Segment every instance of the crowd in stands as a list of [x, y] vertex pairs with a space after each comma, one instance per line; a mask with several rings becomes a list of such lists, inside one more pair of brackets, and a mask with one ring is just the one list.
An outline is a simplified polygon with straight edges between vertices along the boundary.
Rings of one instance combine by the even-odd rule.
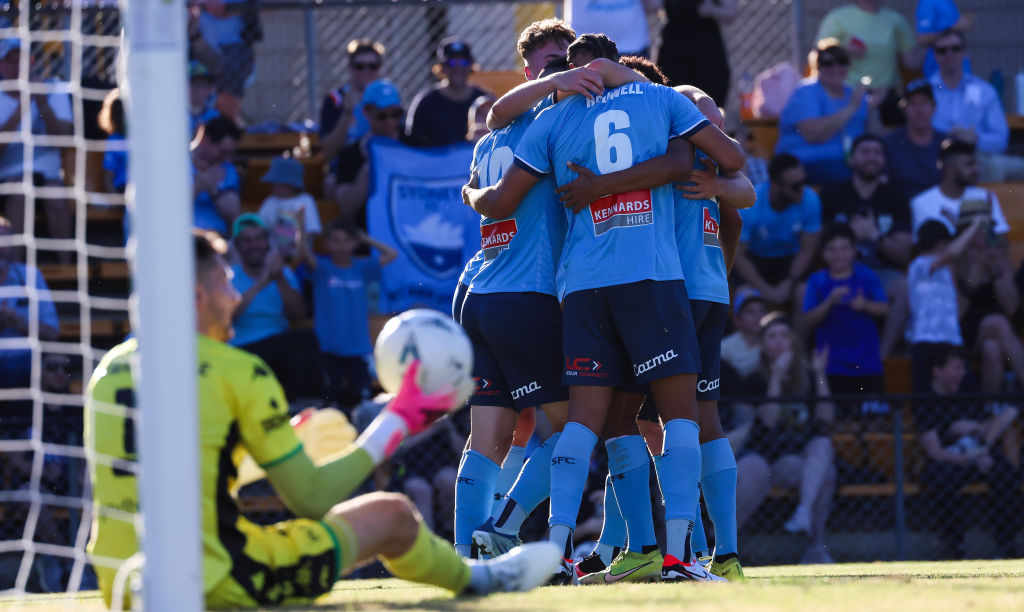
[[[804, 562], [830, 562], [825, 533], [840, 475], [831, 436], [845, 424], [890, 416], [894, 407], [884, 400], [886, 358], [909, 357], [913, 391], [928, 398], [914, 403], [911, 418], [925, 461], [915, 479], [936, 505], [969, 502], [957, 493], [965, 485], [983, 481], [1000, 500], [996, 539], [1009, 555], [1022, 512], [1018, 405], [999, 396], [1024, 386], [1024, 352], [1019, 335], [1024, 268], [1016, 271], [1008, 249], [1009, 222], [989, 182], [1024, 180], [1024, 159], [1010, 155], [1006, 113], [992, 85], [969, 71], [969, 19], [949, 0], [919, 0], [915, 29], [881, 0], [857, 0], [830, 12], [821, 23], [809, 60], [810, 76], [794, 91], [778, 119], [779, 139], [771, 159], [757, 159], [751, 133], [740, 123], [732, 132], [751, 152], [745, 172], [756, 186], [756, 204], [744, 212], [741, 243], [731, 278], [734, 294], [730, 331], [722, 345], [723, 414], [738, 463], [738, 524], [748, 523], [774, 489], [793, 491], [796, 507], [782, 529], [807, 536]], [[375, 286], [399, 254], [367, 234], [368, 140], [383, 137], [416, 146], [444, 146], [478, 139], [493, 95], [467, 81], [476, 67], [470, 45], [455, 37], [440, 42], [432, 70], [439, 82], [409, 99], [387, 77], [387, 50], [377, 41], [357, 38], [346, 46], [348, 80], [323, 98], [318, 139], [326, 168], [324, 185], [307, 185], [302, 163], [287, 156], [274, 159], [262, 179], [272, 193], [257, 207], [244, 206], [236, 150], [243, 135], [241, 101], [253, 71], [253, 46], [262, 36], [259, 15], [248, 2], [197, 0], [190, 3], [188, 80], [194, 222], [231, 240], [235, 286], [243, 298], [234, 316], [234, 344], [261, 356], [278, 376], [290, 402], [340, 406], [358, 425], [372, 393], [370, 316], [376, 313]], [[738, 15], [736, 0], [668, 1], [659, 63], [670, 81], [698, 83], [722, 105], [732, 83], [719, 27]], [[378, 486], [405, 490], [435, 528], [449, 526], [455, 471], [467, 424], [456, 421], [414, 443], [374, 479]], [[26, 336], [29, 303], [38, 303], [39, 338], [56, 339], [59, 322], [41, 273], [29, 274], [20, 248], [0, 248], [0, 287], [32, 285], [40, 298], [0, 297], [0, 339]], [[68, 134], [72, 108], [67, 95], [32, 95], [33, 134]], [[27, 387], [31, 361], [29, 350], [0, 349], [0, 387]], [[97, 123], [112, 143], [126, 139], [124, 112], [116, 89], [105, 101]], [[37, 186], [62, 182], [59, 150], [36, 146], [32, 165]], [[42, 199], [49, 237], [70, 238], [73, 226], [67, 201]], [[128, 155], [115, 144], [103, 158], [107, 191], [124, 192]], [[4, 195], [0, 236], [21, 233], [26, 226], [23, 197]], [[22, 181], [24, 159], [21, 144], [0, 144], [0, 181]], [[0, 92], [0, 132], [18, 131], [21, 117], [17, 92]], [[0, 40], [0, 79], [17, 78], [20, 60], [18, 40]], [[24, 464], [4, 462], [3, 488], [25, 483]], [[46, 356], [43, 384], [69, 367], [55, 356]], [[963, 554], [963, 532], [947, 532], [949, 557]], [[638, 54], [650, 53], [650, 40], [637, 39]], [[984, 401], [963, 397], [972, 390], [990, 394]], [[904, 84], [900, 68], [922, 74]], [[338, 206], [319, 207], [314, 190]], [[5, 437], [23, 437], [26, 432], [5, 428]]]

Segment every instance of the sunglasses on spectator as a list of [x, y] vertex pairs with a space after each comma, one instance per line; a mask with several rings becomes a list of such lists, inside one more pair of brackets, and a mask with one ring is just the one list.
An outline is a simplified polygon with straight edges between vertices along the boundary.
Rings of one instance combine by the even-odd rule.
[[471, 66], [471, 60], [464, 58], [453, 58], [446, 60], [444, 65], [447, 67], [467, 67]]
[[845, 66], [849, 65], [849, 60], [845, 58], [821, 58], [818, 63], [819, 67], [823, 67], [826, 68], [836, 66]]
[[373, 71], [378, 70], [381, 66], [381, 64], [376, 62], [351, 62], [350, 66], [352, 70], [363, 71]]
[[793, 191], [798, 190], [802, 190], [806, 184], [806, 180], [803, 181], [797, 181], [785, 184], [785, 187], [789, 190]]
[[58, 362], [49, 362], [44, 364], [44, 369], [49, 372], [55, 372], [60, 371], [67, 372], [70, 368], [69, 364]]
[[404, 111], [399, 108], [389, 111], [380, 111], [373, 113], [374, 119], [378, 121], [384, 121], [388, 119], [400, 119], [402, 116]]
[[936, 55], [945, 55], [949, 53], [959, 53], [964, 51], [964, 45], [959, 44], [949, 46], [935, 47], [934, 51]]

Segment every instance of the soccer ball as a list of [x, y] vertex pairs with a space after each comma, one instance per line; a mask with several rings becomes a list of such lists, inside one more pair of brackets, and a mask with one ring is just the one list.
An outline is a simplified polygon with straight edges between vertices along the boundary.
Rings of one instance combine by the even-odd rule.
[[465, 332], [451, 317], [431, 309], [413, 309], [391, 318], [384, 326], [375, 344], [374, 355], [379, 380], [385, 391], [395, 394], [399, 391], [404, 374], [409, 364], [416, 360], [421, 362], [417, 381], [423, 393], [431, 393], [447, 385], [458, 393], [453, 409], [464, 404], [475, 387], [472, 377], [473, 357], [472, 346]]

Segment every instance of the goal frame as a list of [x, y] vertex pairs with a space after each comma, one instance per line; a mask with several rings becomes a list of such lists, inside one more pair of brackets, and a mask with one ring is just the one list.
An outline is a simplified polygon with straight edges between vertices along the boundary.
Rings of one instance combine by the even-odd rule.
[[142, 601], [146, 610], [197, 611], [203, 609], [203, 587], [197, 379], [197, 347], [194, 296], [194, 259], [190, 231], [192, 226], [191, 179], [188, 162], [186, 1], [182, 0], [120, 0], [124, 29], [122, 80], [130, 156], [127, 210], [131, 216], [133, 235], [129, 243], [133, 288], [131, 320], [141, 348], [134, 368], [139, 410], [136, 422], [140, 468], [138, 481], [142, 512], [141, 549], [145, 559], [142, 570]]

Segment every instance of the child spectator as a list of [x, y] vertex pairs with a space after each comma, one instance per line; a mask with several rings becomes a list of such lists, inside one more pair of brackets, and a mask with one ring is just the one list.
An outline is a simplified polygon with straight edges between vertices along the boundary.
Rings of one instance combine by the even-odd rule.
[[767, 303], [757, 290], [746, 288], [738, 290], [733, 302], [733, 324], [735, 331], [723, 339], [721, 350], [721, 360], [735, 370], [739, 377], [748, 377], [756, 371], [760, 363], [760, 322], [767, 312]]
[[105, 171], [105, 187], [107, 192], [116, 193], [124, 193], [127, 181], [127, 173], [128, 155], [126, 150], [117, 150], [123, 149], [126, 136], [126, 130], [123, 104], [118, 89], [112, 89], [104, 99], [102, 107], [97, 119], [98, 125], [107, 135], [107, 143], [115, 145], [104, 153], [103, 160], [103, 167]]
[[[762, 361], [748, 388], [740, 390], [744, 395], [764, 396], [768, 401], [756, 407], [753, 416], [728, 435], [737, 453], [737, 525], [740, 529], [754, 514], [774, 486], [797, 491], [799, 502], [796, 510], [783, 527], [787, 532], [807, 534], [809, 542], [800, 562], [807, 563], [834, 563], [824, 543], [825, 525], [829, 516], [836, 483], [833, 446], [830, 436], [834, 419], [834, 407], [828, 399], [830, 392], [825, 371], [829, 351], [816, 351], [809, 364], [805, 359], [802, 346], [786, 319], [777, 315], [768, 315], [760, 331]], [[815, 402], [785, 401], [787, 396], [817, 395]]]
[[829, 358], [826, 369], [831, 390], [835, 395], [884, 393], [879, 333], [877, 319], [887, 315], [889, 308], [885, 292], [878, 276], [867, 266], [854, 262], [856, 257], [855, 236], [847, 225], [834, 225], [826, 231], [821, 252], [827, 268], [811, 275], [808, 280], [803, 305], [807, 328], [814, 331], [816, 350], [828, 350]]
[[908, 269], [908, 289], [909, 293], [911, 360], [913, 388], [915, 392], [926, 392], [929, 388], [930, 375], [929, 366], [935, 352], [942, 345], [963, 346], [959, 322], [957, 294], [951, 264], [966, 247], [975, 233], [987, 222], [987, 218], [980, 215], [973, 218], [969, 227], [954, 240], [950, 241], [951, 235], [945, 224], [937, 220], [924, 221], [918, 232], [918, 246], [921, 253], [911, 263]]
[[[368, 397], [370, 382], [365, 356], [371, 353], [366, 281], [378, 275], [379, 268], [393, 261], [398, 255], [395, 250], [375, 240], [346, 220], [338, 219], [328, 225], [324, 243], [328, 256], [313, 257], [304, 230], [302, 234], [301, 249], [306, 265], [300, 268], [300, 275], [313, 284], [314, 328], [319, 340], [330, 383], [329, 398], [346, 411]], [[381, 254], [368, 257], [353, 257], [356, 250], [363, 245], [375, 247]]]
[[304, 167], [299, 161], [288, 157], [279, 157], [272, 160], [269, 170], [264, 176], [262, 181], [272, 186], [272, 194], [264, 200], [258, 214], [270, 230], [272, 241], [285, 259], [295, 258], [298, 244], [300, 223], [299, 216], [301, 210], [306, 234], [319, 235], [322, 230], [316, 202], [311, 195], [305, 192], [303, 179]]

